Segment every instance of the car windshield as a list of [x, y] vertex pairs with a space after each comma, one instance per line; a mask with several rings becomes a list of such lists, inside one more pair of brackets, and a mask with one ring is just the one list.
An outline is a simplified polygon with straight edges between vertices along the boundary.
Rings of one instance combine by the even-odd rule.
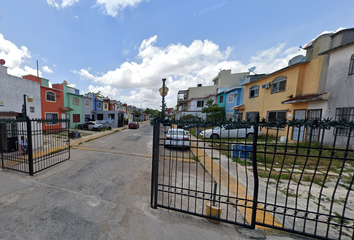
[[187, 134], [187, 132], [185, 132], [182, 130], [170, 130], [169, 129], [168, 134], [173, 135], [180, 135]]

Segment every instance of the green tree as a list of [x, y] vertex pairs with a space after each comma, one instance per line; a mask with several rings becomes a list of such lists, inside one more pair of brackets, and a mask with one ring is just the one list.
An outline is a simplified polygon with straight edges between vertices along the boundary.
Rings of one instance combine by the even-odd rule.
[[105, 98], [105, 96], [101, 93], [100, 89], [98, 92], [89, 92], [85, 94], [93, 94], [97, 97], [95, 98]]
[[206, 119], [210, 121], [224, 120], [225, 118], [225, 110], [223, 107], [219, 107], [215, 102], [214, 104], [214, 100], [211, 99], [206, 102], [206, 107], [204, 107], [201, 112], [206, 114]]
[[201, 119], [201, 118], [196, 115], [190, 114], [185, 114], [187, 115], [183, 115], [180, 119], [181, 120], [188, 120], [197, 121]]
[[140, 113], [138, 110], [134, 110], [133, 112], [133, 116], [137, 118], [139, 118], [141, 114]]

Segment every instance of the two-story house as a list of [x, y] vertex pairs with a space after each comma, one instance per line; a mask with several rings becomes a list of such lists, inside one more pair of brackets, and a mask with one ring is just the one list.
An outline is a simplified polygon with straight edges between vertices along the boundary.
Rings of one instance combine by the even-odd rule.
[[[264, 76], [254, 81], [249, 81], [244, 84], [245, 89], [243, 102], [244, 106], [244, 120], [253, 121], [258, 114], [261, 119], [263, 118], [269, 121], [278, 121], [294, 119], [306, 119], [308, 109], [310, 101], [324, 101], [328, 100], [328, 94], [324, 92], [318, 93], [318, 88], [320, 80], [323, 75], [323, 66], [325, 63], [322, 56], [307, 54], [307, 56], [298, 56], [289, 61], [289, 66]], [[295, 140], [299, 139], [300, 141], [304, 139], [304, 129], [293, 127], [289, 140]], [[286, 136], [286, 129], [279, 131], [279, 136]], [[269, 134], [275, 134], [271, 129]]]
[[66, 118], [70, 120], [70, 128], [76, 128], [79, 124], [84, 122], [84, 120], [82, 114], [82, 95], [80, 95], [79, 91], [80, 90], [69, 86], [66, 80], [64, 80], [63, 83], [57, 83], [52, 85], [53, 88], [58, 89], [63, 91], [64, 99], [64, 105], [63, 110], [67, 111], [66, 112]]
[[[335, 120], [341, 120], [354, 121], [354, 28], [350, 28], [339, 31], [335, 33], [330, 33], [322, 35], [317, 38], [310, 44], [306, 47], [307, 51], [315, 55], [323, 56], [326, 60], [327, 67], [326, 72], [326, 76], [322, 78], [319, 84], [319, 88], [318, 93], [325, 92], [329, 93], [330, 97], [328, 101], [313, 101], [309, 103], [308, 118], [329, 118]], [[348, 128], [332, 128], [326, 131], [324, 138], [325, 143], [333, 142], [333, 136], [336, 135], [336, 142], [340, 145], [346, 145], [348, 140], [349, 130]], [[313, 138], [319, 139], [320, 136], [319, 131], [312, 131]]]
[[178, 121], [181, 117], [185, 115], [190, 114], [203, 118], [205, 118], [205, 114], [201, 110], [206, 106], [206, 102], [211, 99], [216, 103], [217, 91], [218, 86], [203, 86], [200, 84], [198, 84], [197, 87], [191, 87], [186, 90], [182, 90], [178, 91], [176, 116], [175, 117]]
[[[39, 80], [40, 84], [41, 84], [40, 88], [41, 94], [41, 110], [42, 118], [47, 119], [66, 119], [66, 112], [64, 109], [64, 95], [62, 90], [49, 87], [49, 80], [44, 78], [40, 78], [36, 76], [32, 75], [26, 75], [21, 78], [27, 79], [31, 81], [37, 82]], [[62, 128], [66, 128], [66, 123], [64, 122], [60, 123], [52, 121], [54, 122], [44, 122], [42, 127], [44, 131], [50, 131], [54, 128], [57, 129], [60, 124]]]

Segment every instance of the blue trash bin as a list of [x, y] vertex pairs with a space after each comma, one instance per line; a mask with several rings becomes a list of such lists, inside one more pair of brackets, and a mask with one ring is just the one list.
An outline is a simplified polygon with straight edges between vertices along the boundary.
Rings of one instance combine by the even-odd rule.
[[252, 151], [252, 145], [237, 144], [233, 144], [232, 157], [233, 158], [250, 158]]

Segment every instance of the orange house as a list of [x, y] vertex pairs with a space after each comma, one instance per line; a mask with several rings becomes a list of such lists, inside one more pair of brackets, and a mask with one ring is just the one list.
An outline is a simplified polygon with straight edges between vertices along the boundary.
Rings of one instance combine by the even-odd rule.
[[[26, 75], [21, 78], [27, 79], [31, 81], [37, 82], [39, 81], [41, 85], [40, 87], [41, 97], [41, 101], [42, 119], [66, 119], [66, 112], [64, 106], [64, 96], [62, 90], [49, 87], [49, 80], [42, 78], [38, 78], [32, 75]], [[60, 127], [64, 128], [66, 127], [66, 123], [44, 122], [42, 127], [44, 131], [49, 131], [56, 130]]]

